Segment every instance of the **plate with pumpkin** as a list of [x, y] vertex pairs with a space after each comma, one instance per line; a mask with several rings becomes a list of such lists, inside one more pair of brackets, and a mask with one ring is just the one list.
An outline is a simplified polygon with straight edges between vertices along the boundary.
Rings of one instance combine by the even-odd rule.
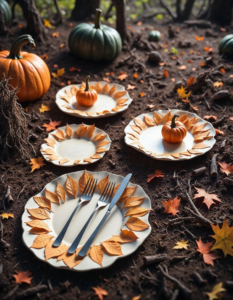
[[204, 154], [210, 150], [214, 145], [216, 141], [214, 137], [215, 135], [215, 130], [211, 123], [204, 120], [194, 113], [175, 109], [170, 110], [160, 110], [137, 116], [125, 127], [125, 143], [128, 145], [154, 159], [175, 161], [180, 160], [188, 160]]
[[133, 100], [129, 95], [124, 86], [118, 84], [103, 82], [105, 81], [95, 82], [97, 81], [89, 82], [90, 76], [87, 76], [85, 83], [67, 86], [60, 89], [56, 95], [56, 103], [59, 109], [65, 113], [74, 116], [84, 118], [99, 118], [108, 117], [116, 114], [126, 110], [129, 106]]
[[83, 124], [73, 124], [60, 127], [53, 131], [49, 133], [48, 137], [44, 139], [45, 143], [42, 144], [40, 150], [44, 158], [55, 165], [67, 167], [79, 165], [84, 165], [88, 164], [93, 163], [101, 159], [110, 148], [111, 144], [111, 141], [107, 133], [98, 128], [94, 125], [88, 125], [81, 123]]
[[[45, 186], [42, 191], [27, 201], [22, 217], [23, 239], [26, 246], [41, 260], [46, 262], [52, 266], [58, 268], [76, 271], [84, 271], [96, 269], [106, 268], [113, 264], [117, 259], [128, 256], [138, 249], [138, 248], [150, 234], [151, 228], [148, 220], [151, 209], [151, 201], [141, 186], [130, 182], [118, 202], [111, 211], [110, 215], [96, 237], [87, 255], [83, 258], [79, 257], [78, 253], [83, 245], [93, 232], [106, 212], [108, 205], [97, 212], [88, 226], [80, 242], [80, 245], [74, 254], [70, 255], [66, 252], [93, 211], [95, 207], [100, 195], [107, 183], [112, 182], [115, 184], [114, 194], [123, 180], [122, 176], [103, 171], [99, 172], [90, 172], [82, 170], [60, 176]], [[80, 206], [73, 218], [61, 244], [59, 247], [53, 247], [52, 244], [76, 206], [79, 198], [87, 182], [90, 177], [99, 180], [93, 197], [91, 201], [84, 205]]]

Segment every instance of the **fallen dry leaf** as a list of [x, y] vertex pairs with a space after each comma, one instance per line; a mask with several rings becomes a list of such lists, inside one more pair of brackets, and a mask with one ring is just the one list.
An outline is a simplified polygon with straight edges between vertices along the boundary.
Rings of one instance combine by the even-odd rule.
[[174, 216], [180, 211], [178, 210], [180, 203], [180, 199], [177, 198], [177, 197], [172, 200], [171, 201], [170, 197], [168, 201], [162, 201], [163, 207], [164, 205], [165, 210], [164, 212], [169, 214], [170, 213]]
[[187, 84], [187, 86], [191, 86], [195, 81], [195, 77], [194, 79], [192, 76], [188, 79]]
[[165, 69], [163, 74], [164, 78], [167, 78], [169, 75], [169, 73], [167, 69]]
[[227, 175], [232, 174], [233, 172], [233, 165], [230, 164], [232, 163], [227, 164], [226, 162], [218, 162], [218, 163], [220, 166], [221, 167], [220, 170]]
[[182, 65], [177, 68], [180, 70], [186, 70], [187, 68], [187, 66], [183, 65]]
[[203, 259], [205, 263], [210, 265], [214, 266], [214, 260], [216, 260], [216, 259], [221, 257], [214, 253], [210, 253], [212, 244], [212, 242], [203, 243], [200, 237], [198, 242], [197, 240], [196, 242], [198, 247], [197, 250], [199, 252], [202, 254], [203, 254]]
[[219, 293], [226, 291], [225, 287], [224, 289], [223, 287], [223, 283], [221, 282], [215, 285], [210, 293], [205, 293], [208, 295], [209, 299], [210, 300], [222, 300], [223, 298], [222, 294]]
[[79, 139], [84, 135], [85, 135], [87, 131], [87, 127], [82, 123], [76, 130], [75, 133]]
[[119, 74], [118, 79], [120, 79], [120, 81], [122, 81], [128, 77], [127, 73], [126, 73], [122, 71], [120, 75]]
[[107, 135], [103, 135], [103, 132], [100, 133], [96, 135], [95, 136], [93, 139], [93, 141], [100, 141], [105, 139]]
[[3, 219], [8, 219], [10, 216], [10, 218], [14, 218], [14, 214], [4, 212], [0, 215], [2, 218]]
[[102, 246], [104, 251], [109, 255], [114, 256], [118, 256], [123, 255], [122, 251], [121, 246], [119, 243], [112, 241], [114, 242], [109, 241], [111, 242], [106, 241], [101, 243]]
[[56, 73], [53, 72], [51, 73], [54, 78], [58, 78], [64, 74], [65, 73], [65, 69], [63, 68], [59, 69], [58, 69]]
[[66, 126], [66, 130], [65, 128], [66, 136], [70, 139], [72, 136], [73, 132], [71, 128], [67, 123]]
[[52, 121], [50, 118], [50, 123], [48, 124], [43, 124], [42, 127], [45, 127], [47, 132], [51, 131], [57, 129], [55, 128], [61, 124], [61, 121]]
[[27, 209], [28, 213], [33, 217], [37, 219], [43, 220], [47, 219], [51, 218], [50, 217], [47, 211], [42, 208], [36, 208], [34, 209]]
[[223, 82], [222, 82], [217, 81], [213, 83], [213, 86], [216, 87], [222, 87], [223, 86]]
[[138, 206], [144, 201], [145, 197], [129, 197], [124, 203], [123, 209], [124, 208], [126, 208]]
[[50, 111], [50, 108], [47, 106], [43, 104], [41, 104], [41, 107], [39, 109], [40, 113], [43, 113], [47, 111]]
[[127, 86], [127, 90], [133, 90], [137, 87], [129, 84]]
[[188, 99], [191, 94], [191, 92], [187, 93], [186, 92], [183, 86], [180, 87], [182, 88], [178, 88], [177, 91], [178, 94], [181, 99]]
[[130, 217], [125, 224], [130, 230], [137, 231], [142, 231], [148, 228], [150, 226], [144, 222], [140, 219], [136, 217]]
[[151, 212], [151, 209], [147, 209], [142, 207], [135, 207], [137, 208], [132, 208], [128, 209], [128, 210], [125, 215], [124, 217], [131, 216], [136, 216], [138, 217], [143, 216], [149, 212], [150, 210]]
[[103, 256], [104, 255], [102, 249], [99, 245], [95, 245], [91, 247], [90, 252], [89, 254], [91, 259], [95, 262], [101, 266], [102, 266]]
[[48, 244], [45, 247], [45, 259], [46, 261], [51, 258], [60, 256], [61, 255], [67, 251], [67, 246], [64, 244], [59, 244], [61, 245], [57, 247], [53, 247], [52, 245], [54, 241], [52, 240], [50, 240]]
[[203, 41], [204, 40], [204, 36], [200, 36], [199, 38], [196, 34], [195, 39], [197, 41]]
[[48, 226], [47, 224], [40, 220], [33, 220], [25, 223], [27, 224], [27, 225], [31, 227], [39, 229], [43, 229], [47, 231], [48, 232], [50, 232], [51, 231]]
[[67, 193], [71, 196], [75, 198], [76, 198], [76, 195], [78, 191], [78, 184], [73, 178], [68, 175], [67, 174], [66, 187]]
[[218, 136], [218, 134], [221, 135], [225, 135], [225, 132], [224, 132], [220, 130], [215, 128], [215, 131]]
[[58, 128], [55, 134], [52, 134], [53, 137], [58, 141], [63, 141], [65, 138], [65, 133], [63, 132], [64, 131]]
[[188, 246], [188, 241], [184, 241], [183, 238], [180, 242], [176, 242], [176, 246], [173, 247], [173, 249], [186, 249], [187, 251], [189, 244]]
[[31, 174], [35, 169], [39, 169], [46, 164], [43, 163], [44, 159], [41, 157], [37, 157], [39, 158], [31, 158], [30, 161], [31, 166], [32, 164], [31, 170]]
[[101, 179], [97, 186], [100, 192], [100, 194], [102, 194], [107, 184], [109, 184], [109, 176], [108, 174], [105, 178]]
[[155, 125], [152, 119], [146, 115], [144, 115], [144, 120], [147, 126], [155, 126]]
[[147, 177], [147, 182], [151, 182], [150, 181], [155, 178], [160, 178], [165, 176], [163, 175], [162, 171], [158, 170], [156, 170], [154, 174], [151, 174], [147, 175], [148, 179]]
[[66, 194], [65, 190], [61, 184], [57, 181], [56, 192], [56, 193], [60, 199], [64, 202], [65, 200]]
[[94, 290], [96, 295], [98, 296], [99, 300], [103, 300], [103, 296], [107, 296], [108, 294], [108, 292], [102, 288], [97, 286], [98, 287], [92, 287], [93, 291]]
[[22, 272], [18, 272], [16, 271], [17, 274], [13, 275], [14, 279], [15, 277], [15, 281], [17, 284], [28, 283], [26, 284], [31, 284], [31, 281], [33, 277], [29, 277], [32, 273], [28, 271]]
[[147, 95], [145, 94], [147, 93], [142, 92], [138, 95], [141, 97], [141, 98]]
[[155, 111], [153, 117], [156, 124], [158, 125], [162, 123], [163, 121], [163, 117], [159, 114], [156, 112]]
[[195, 189], [196, 189], [198, 193], [194, 195], [194, 199], [199, 198], [205, 198], [203, 199], [203, 203], [207, 204], [208, 210], [212, 204], [217, 204], [213, 201], [216, 201], [221, 202], [221, 201], [218, 197], [218, 196], [214, 194], [210, 194], [205, 191], [204, 189], [200, 189], [195, 187]]
[[49, 210], [51, 210], [51, 202], [45, 197], [44, 197], [40, 196], [42, 197], [33, 197], [34, 200], [40, 207], [45, 208]]
[[217, 116], [209, 115], [207, 115], [203, 117], [205, 118], [203, 119], [211, 121], [216, 121], [217, 120]]
[[214, 231], [215, 235], [212, 235], [212, 239], [213, 238], [216, 240], [214, 245], [212, 246], [211, 250], [220, 249], [223, 251], [225, 257], [226, 257], [228, 253], [229, 255], [233, 256], [233, 227], [229, 227], [225, 217], [224, 221], [223, 219], [222, 227], [220, 228], [219, 224], [215, 225], [211, 224], [212, 230]]
[[138, 126], [141, 130], [145, 130], [146, 128], [146, 124], [140, 119], [134, 118], [134, 121], [137, 127]]
[[42, 235], [38, 235], [35, 239], [31, 247], [30, 248], [40, 249], [45, 247], [53, 237], [52, 235], [44, 234], [40, 234]]
[[87, 131], [87, 135], [89, 139], [92, 137], [95, 131], [95, 124], [88, 126]]

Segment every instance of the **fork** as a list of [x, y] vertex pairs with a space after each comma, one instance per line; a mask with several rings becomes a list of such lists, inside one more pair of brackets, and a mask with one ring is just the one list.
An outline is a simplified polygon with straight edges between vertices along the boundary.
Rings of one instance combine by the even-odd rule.
[[112, 183], [107, 183], [98, 201], [95, 209], [83, 227], [74, 241], [70, 247], [67, 252], [70, 254], [73, 254], [77, 248], [84, 233], [92, 218], [99, 209], [106, 206], [110, 201], [112, 197], [113, 192], [115, 187], [115, 184], [111, 182]]
[[77, 205], [72, 213], [69, 218], [65, 225], [55, 240], [53, 244], [53, 246], [58, 247], [61, 243], [70, 224], [74, 216], [80, 205], [91, 200], [92, 198], [98, 181], [91, 178], [89, 178], [86, 184], [83, 192], [79, 200]]

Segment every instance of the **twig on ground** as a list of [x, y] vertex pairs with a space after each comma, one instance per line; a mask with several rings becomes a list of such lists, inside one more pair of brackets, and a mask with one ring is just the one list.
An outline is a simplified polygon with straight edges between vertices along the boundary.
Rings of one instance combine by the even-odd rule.
[[165, 254], [156, 254], [158, 255], [144, 256], [143, 259], [144, 265], [149, 265], [159, 262], [166, 260], [169, 257]]
[[218, 153], [216, 154], [214, 154], [212, 158], [210, 169], [210, 176], [213, 177], [217, 177], [218, 175], [218, 168], [217, 164], [216, 159], [218, 155]]
[[207, 281], [202, 278], [202, 277], [198, 272], [194, 271], [193, 276], [194, 279], [199, 286], [204, 285]]
[[194, 235], [192, 235], [194, 234], [187, 229], [187, 228], [182, 225], [181, 228], [186, 232], [194, 239], [198, 239], [198, 237], [197, 237]]
[[205, 173], [206, 171], [206, 167], [202, 167], [197, 169], [196, 169], [192, 171], [192, 176], [195, 177], [199, 176]]
[[188, 202], [194, 211], [200, 216], [203, 216], [201, 214], [196, 207], [190, 197], [188, 193], [186, 191], [186, 198]]
[[19, 286], [17, 283], [16, 286], [8, 292], [9, 293], [5, 295], [2, 299], [3, 300], [11, 300], [13, 296], [16, 292], [18, 290]]
[[193, 212], [190, 208], [186, 207], [185, 209], [191, 213], [198, 221], [204, 225], [209, 227], [211, 223], [212, 225], [213, 223], [213, 222], [209, 220], [204, 217], [197, 214]]
[[183, 221], [193, 221], [196, 219], [193, 217], [179, 217], [181, 218], [177, 218], [170, 220], [169, 219], [168, 225], [170, 225], [176, 222]]
[[19, 299], [23, 299], [30, 296], [37, 295], [35, 294], [40, 293], [46, 291], [48, 289], [47, 285], [41, 285], [31, 288], [26, 289], [28, 290], [23, 291], [19, 294], [17, 295], [15, 299], [17, 300]]

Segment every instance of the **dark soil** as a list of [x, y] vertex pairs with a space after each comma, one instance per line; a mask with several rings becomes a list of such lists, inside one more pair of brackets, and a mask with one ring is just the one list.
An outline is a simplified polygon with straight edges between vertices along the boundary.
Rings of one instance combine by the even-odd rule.
[[[149, 24], [131, 25], [130, 41], [116, 60], [110, 63], [98, 63], [84, 62], [74, 57], [69, 51], [67, 44], [67, 36], [71, 29], [68, 21], [56, 29], [61, 35], [57, 38], [51, 38], [53, 30], [48, 30], [48, 39], [44, 45], [38, 43], [34, 52], [39, 55], [48, 54], [46, 62], [52, 72], [59, 68], [65, 68], [65, 76], [53, 81], [47, 94], [29, 105], [29, 113], [38, 112], [42, 103], [49, 106], [51, 110], [40, 115], [41, 119], [29, 121], [30, 131], [40, 136], [33, 144], [37, 154], [35, 156], [28, 145], [31, 158], [40, 156], [40, 146], [47, 133], [36, 133], [36, 126], [48, 123], [48, 119], [62, 121], [61, 127], [67, 123], [79, 123], [94, 124], [107, 132], [113, 142], [110, 151], [99, 162], [86, 166], [89, 171], [107, 171], [125, 176], [132, 171], [132, 182], [141, 185], [150, 198], [153, 210], [150, 214], [151, 234], [133, 255], [119, 260], [112, 266], [107, 269], [82, 273], [56, 269], [38, 260], [22, 241], [21, 217], [25, 204], [31, 196], [35, 195], [49, 182], [62, 174], [82, 170], [82, 166], [67, 168], [58, 167], [48, 163], [42, 168], [31, 173], [29, 161], [17, 156], [9, 160], [7, 165], [0, 165], [1, 179], [0, 187], [2, 196], [9, 184], [12, 189], [12, 195], [15, 201], [7, 207], [7, 212], [14, 214], [14, 219], [2, 219], [4, 230], [3, 239], [11, 245], [8, 249], [1, 248], [1, 262], [4, 268], [0, 278], [6, 285], [0, 283], [0, 299], [16, 286], [12, 276], [17, 271], [31, 271], [33, 279], [31, 286], [50, 283], [48, 290], [38, 294], [30, 299], [97, 299], [91, 287], [102, 286], [109, 294], [105, 299], [130, 299], [141, 294], [141, 299], [165, 299], [161, 284], [161, 277], [157, 263], [148, 267], [143, 265], [143, 256], [161, 253], [166, 253], [170, 258], [178, 255], [188, 257], [174, 262], [164, 262], [167, 266], [170, 274], [179, 280], [192, 291], [191, 300], [207, 299], [206, 292], [210, 292], [216, 283], [233, 280], [233, 258], [229, 255], [224, 258], [223, 253], [219, 250], [220, 259], [216, 260], [213, 267], [205, 264], [201, 254], [197, 252], [195, 239], [185, 232], [181, 225], [167, 226], [168, 221], [174, 217], [165, 213], [161, 201], [177, 196], [182, 198], [179, 216], [188, 216], [184, 208], [187, 204], [184, 193], [188, 188], [188, 180], [191, 179], [192, 197], [195, 192], [194, 186], [213, 192], [218, 195], [222, 202], [208, 209], [200, 202], [196, 202], [197, 207], [205, 217], [219, 224], [226, 217], [229, 224], [233, 225], [232, 187], [223, 186], [224, 174], [219, 171], [218, 178], [211, 178], [209, 174], [211, 159], [214, 153], [219, 153], [218, 160], [232, 162], [233, 125], [229, 118], [233, 116], [233, 99], [223, 99], [213, 102], [210, 97], [221, 88], [231, 90], [233, 86], [233, 78], [228, 77], [233, 73], [233, 61], [219, 56], [218, 43], [223, 36], [232, 32], [232, 26], [223, 31], [215, 25], [207, 29], [188, 28], [181, 24], [173, 25], [174, 28], [179, 27], [173, 40], [168, 37], [167, 26], [155, 26], [164, 34], [160, 42], [148, 44], [153, 49], [158, 49], [166, 65], [162, 66], [148, 62], [148, 48], [146, 43], [136, 42], [137, 31], [142, 33], [142, 40], [146, 41], [150, 28]], [[193, 106], [197, 106], [199, 116], [214, 115], [219, 119], [225, 114], [225, 119], [218, 128], [224, 131], [225, 135], [216, 135], [217, 142], [213, 149], [204, 155], [188, 161], [174, 162], [154, 160], [124, 144], [124, 128], [134, 116], [149, 111], [148, 104], [154, 104], [156, 109], [180, 108], [192, 112], [192, 107], [182, 102], [173, 90], [175, 82], [197, 76], [209, 68], [199, 65], [208, 57], [212, 57], [211, 67], [216, 68], [222, 64], [226, 74], [218, 73], [212, 76], [212, 82], [221, 81], [225, 84], [218, 89], [206, 84], [189, 97]], [[68, 81], [81, 81], [90, 73], [92, 80], [101, 80], [106, 76], [113, 82], [120, 82], [118, 78], [121, 71], [125, 71], [129, 76], [121, 83], [125, 85], [136, 85], [136, 89], [129, 91], [134, 101], [125, 112], [109, 118], [93, 120], [84, 120], [63, 114], [57, 107], [54, 100], [62, 82], [66, 85]], [[183, 225], [196, 236], [204, 241], [213, 241], [211, 228], [187, 222]], [[9, 49], [12, 41], [24, 31], [15, 26], [9, 35], [0, 37], [0, 49]], [[142, 67], [133, 60], [119, 66], [119, 62], [129, 56], [129, 48], [137, 48], [135, 53], [138, 62], [143, 63]], [[147, 176], [157, 170], [163, 170], [164, 178], [146, 183]], [[189, 242], [189, 250], [173, 250], [175, 243], [183, 238]], [[207, 166], [207, 173], [196, 178], [191, 177], [192, 169]], [[195, 270], [207, 281], [202, 287], [198, 286], [192, 275]], [[173, 177], [174, 171], [178, 172], [182, 170], [187, 171], [180, 174], [180, 186], [176, 187]], [[233, 299], [233, 290], [227, 288], [223, 299]], [[219, 154], [220, 143], [226, 138], [228, 139], [226, 149]], [[178, 56], [175, 60], [171, 58], [174, 54], [169, 54], [171, 47], [178, 49]], [[172, 282], [166, 280], [167, 288], [173, 293], [176, 287]], [[211, 110], [207, 108], [205, 101], [200, 97], [205, 91]], [[68, 72], [70, 67], [81, 69], [80, 73]], [[195, 35], [205, 36], [204, 41], [195, 41]], [[203, 51], [206, 46], [213, 48], [213, 54]], [[21, 285], [16, 294], [29, 287], [26, 285]], [[179, 65], [186, 65], [187, 69], [183, 71], [178, 70]], [[169, 77], [163, 78], [164, 69], [168, 69]], [[149, 80], [154, 84], [154, 91], [150, 90]], [[24, 186], [26, 188], [17, 200], [18, 195]], [[136, 71], [139, 75], [137, 79], [132, 76]], [[141, 92], [146, 93], [145, 97], [138, 96]], [[166, 44], [169, 43], [167, 48], [159, 47]], [[153, 275], [157, 280], [148, 279]], [[33, 51], [25, 46], [25, 51]], [[115, 72], [112, 76], [105, 73]], [[181, 295], [176, 299], [185, 299]], [[22, 106], [27, 107], [30, 103], [26, 103]], [[3, 212], [2, 199], [0, 208]], [[149, 73], [155, 76], [148, 78]], [[185, 46], [181, 48], [179, 41]], [[63, 49], [58, 47], [64, 43]], [[167, 54], [163, 49], [169, 49]], [[170, 78], [176, 78], [174, 83]], [[110, 159], [115, 165], [110, 164]], [[149, 278], [143, 277], [144, 273]], [[155, 83], [159, 81], [159, 86]]]

